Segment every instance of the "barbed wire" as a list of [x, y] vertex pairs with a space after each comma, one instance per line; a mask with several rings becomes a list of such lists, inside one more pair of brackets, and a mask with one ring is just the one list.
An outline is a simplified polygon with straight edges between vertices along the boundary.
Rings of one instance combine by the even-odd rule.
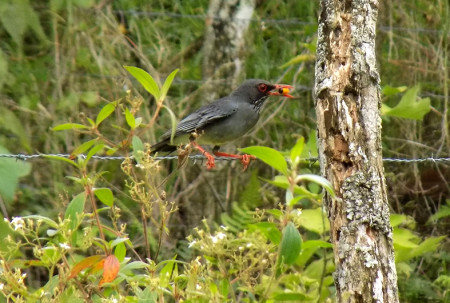
[[[190, 84], [197, 85], [202, 85], [208, 82], [220, 85], [229, 85], [229, 80], [223, 79], [181, 79], [175, 78], [172, 83], [176, 85]], [[100, 78], [108, 78], [118, 80], [123, 78], [123, 76], [88, 73], [84, 73], [76, 72], [75, 75], [83, 77]], [[448, 96], [425, 91], [421, 90], [423, 91], [419, 95], [419, 97], [431, 97], [437, 99], [443, 99], [448, 98]], [[299, 84], [295, 84], [294, 87], [296, 92], [303, 91], [312, 91], [314, 87]], [[128, 77], [132, 80], [131, 76]]]
[[[177, 19], [200, 19], [205, 20], [209, 18], [216, 20], [224, 20], [224, 18], [217, 16], [212, 17], [207, 15], [201, 14], [186, 14], [170, 12], [142, 11], [132, 10], [115, 10], [112, 12], [120, 14], [133, 15], [138, 17], [142, 16], [149, 17], [167, 17]], [[299, 25], [308, 26], [316, 26], [317, 22], [308, 21], [304, 21], [295, 18], [285, 19], [257, 18], [235, 18], [234, 21], [249, 21], [254, 23], [277, 24]], [[444, 31], [435, 29], [425, 28], [414, 28], [395, 26], [388, 26], [382, 25], [378, 27], [381, 31], [388, 32], [392, 31], [403, 32], [414, 32], [418, 33], [439, 34], [444, 33]]]
[[[429, 157], [423, 158], [383, 158], [383, 162], [392, 163], [417, 163], [428, 162], [437, 163], [450, 162], [450, 157], [443, 157], [439, 158]], [[70, 158], [72, 156], [69, 154], [61, 154], [58, 153], [54, 154], [0, 154], [0, 158], [9, 158], [26, 161], [27, 160], [39, 158], [56, 157]], [[124, 160], [127, 158], [133, 158], [133, 156], [125, 157], [127, 156], [101, 156], [95, 155], [91, 158], [99, 160]], [[155, 160], [173, 160], [178, 159], [178, 155], [167, 155], [165, 156], [158, 156], [152, 158]], [[206, 160], [206, 156], [199, 154], [187, 156], [192, 160]], [[215, 159], [220, 161], [222, 160], [227, 161], [238, 160], [238, 158], [230, 157], [216, 157]], [[302, 158], [301, 161], [312, 162], [318, 161], [318, 157], [310, 157], [306, 158]], [[81, 154], [76, 156], [81, 158], [85, 160], [87, 155]]]

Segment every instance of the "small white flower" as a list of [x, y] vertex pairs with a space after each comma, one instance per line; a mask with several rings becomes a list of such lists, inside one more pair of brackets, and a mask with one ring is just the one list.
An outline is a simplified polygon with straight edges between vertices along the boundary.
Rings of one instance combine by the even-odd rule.
[[115, 298], [113, 298], [112, 301], [113, 303], [117, 303], [119, 301]]
[[222, 225], [219, 227], [226, 231], [228, 230], [228, 227], [224, 225]]
[[145, 168], [144, 165], [137, 163], [139, 164], [134, 165], [138, 168], [143, 169]]
[[238, 247], [239, 251], [243, 251], [244, 249], [244, 247], [240, 246]]
[[197, 242], [197, 240], [194, 240], [190, 242], [188, 246], [190, 248], [196, 244]]
[[24, 228], [25, 222], [21, 217], [13, 217], [12, 221], [11, 219], [11, 223], [14, 227], [14, 231], [21, 230]]
[[203, 288], [198, 284], [196, 284], [196, 288], [197, 290], [201, 290]]
[[249, 248], [253, 246], [253, 243], [247, 243], [246, 247]]
[[4, 284], [2, 283], [0, 283], [0, 291], [4, 289]]
[[60, 243], [59, 246], [64, 249], [67, 250], [69, 250], [71, 248], [68, 244], [64, 243]]
[[219, 232], [216, 236], [217, 238], [221, 240], [225, 238], [226, 238], [226, 234], [225, 234], [221, 232]]

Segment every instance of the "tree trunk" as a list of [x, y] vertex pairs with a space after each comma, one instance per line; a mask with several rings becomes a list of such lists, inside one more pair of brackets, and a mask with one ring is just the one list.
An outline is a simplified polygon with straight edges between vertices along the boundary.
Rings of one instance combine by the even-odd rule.
[[353, 0], [341, 1], [321, 0], [318, 34], [315, 90], [318, 131], [318, 141], [321, 172], [332, 184], [337, 196], [336, 200], [327, 195], [324, 201], [331, 226], [331, 238], [335, 247], [334, 252], [336, 266], [335, 281], [338, 302], [398, 302], [397, 278], [395, 265], [392, 232], [389, 220], [389, 212], [382, 161], [381, 138], [381, 122], [379, 111], [381, 104], [379, 82], [379, 76], [376, 69], [375, 38], [378, 4], [378, 0]]
[[223, 84], [219, 86], [215, 85], [214, 89], [209, 91], [211, 101], [228, 93], [231, 86], [234, 88], [243, 81], [243, 63], [241, 58], [244, 56], [245, 44], [245, 38], [255, 6], [255, 0], [211, 0], [209, 4], [206, 30], [203, 50], [204, 54], [203, 67], [203, 77], [206, 79], [218, 79], [225, 80]]

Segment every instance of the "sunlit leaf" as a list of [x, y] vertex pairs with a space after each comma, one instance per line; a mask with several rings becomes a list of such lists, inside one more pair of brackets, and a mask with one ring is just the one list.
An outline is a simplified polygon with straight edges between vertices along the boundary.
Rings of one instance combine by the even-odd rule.
[[407, 87], [407, 86], [394, 87], [387, 85], [383, 87], [381, 93], [386, 96], [391, 96], [406, 91]]
[[302, 138], [299, 138], [293, 148], [291, 149], [290, 154], [291, 163], [292, 163], [294, 167], [296, 167], [300, 161], [300, 157], [302, 153], [304, 145], [304, 137], [300, 137]]
[[93, 148], [92, 147], [89, 151], [86, 157], [86, 161], [89, 161], [90, 159], [91, 158], [103, 149], [105, 145], [103, 144], [99, 144], [95, 145]]
[[134, 117], [132, 113], [130, 112], [128, 108], [125, 108], [125, 116], [127, 124], [129, 125], [132, 130], [134, 130], [136, 126], [136, 122]]
[[52, 128], [53, 131], [58, 131], [72, 129], [87, 129], [91, 128], [87, 126], [82, 124], [74, 123], [63, 123], [65, 124], [60, 124]]
[[79, 146], [75, 148], [71, 154], [71, 156], [76, 156], [83, 153], [93, 146], [97, 141], [97, 139], [94, 139], [87, 141], [83, 143]]
[[121, 242], [122, 243], [118, 243], [114, 250], [114, 254], [121, 263], [124, 259], [126, 255], [126, 247], [125, 243]]
[[270, 166], [279, 171], [286, 176], [288, 174], [288, 170], [287, 163], [282, 154], [276, 150], [268, 147], [262, 146], [252, 146], [245, 148], [241, 149], [241, 152], [256, 156], [258, 158]]
[[118, 103], [114, 102], [112, 102], [107, 104], [102, 108], [97, 116], [95, 124], [98, 127], [102, 121], [103, 121], [115, 111], [116, 105]]
[[430, 98], [418, 99], [418, 93], [420, 89], [420, 85], [416, 85], [405, 92], [400, 101], [395, 107], [391, 108], [384, 103], [381, 109], [381, 113], [384, 115], [417, 120], [422, 120], [425, 114], [427, 114], [431, 109], [430, 102]]
[[160, 100], [164, 100], [171, 85], [176, 74], [179, 70], [180, 69], [175, 69], [166, 79], [161, 89], [161, 95]]
[[150, 94], [154, 96], [155, 99], [159, 101], [161, 96], [161, 93], [157, 84], [153, 78], [152, 76], [142, 69], [138, 68], [139, 67], [128, 66], [124, 66], [125, 69], [144, 87]]
[[296, 182], [307, 181], [313, 182], [318, 184], [324, 188], [332, 197], [335, 197], [335, 194], [331, 184], [329, 181], [321, 176], [310, 174], [304, 174], [296, 177]]
[[113, 193], [112, 193], [111, 189], [107, 188], [95, 188], [94, 191], [95, 196], [103, 203], [108, 206], [111, 207], [112, 207], [114, 199]]

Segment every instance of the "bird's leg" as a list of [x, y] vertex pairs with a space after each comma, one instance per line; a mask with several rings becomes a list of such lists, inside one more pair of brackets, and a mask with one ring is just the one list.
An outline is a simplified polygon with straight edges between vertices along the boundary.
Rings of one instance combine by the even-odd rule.
[[216, 156], [236, 158], [240, 159], [240, 160], [243, 165], [243, 171], [245, 171], [248, 167], [249, 163], [250, 165], [251, 160], [255, 160], [256, 158], [255, 156], [246, 154], [240, 155], [224, 153], [225, 152], [219, 152], [219, 146], [215, 146], [213, 150], [213, 154]]
[[208, 169], [213, 169], [215, 166], [215, 160], [214, 156], [209, 153], [203, 148], [199, 145], [197, 143], [195, 140], [196, 138], [196, 136], [192, 135], [190, 137], [190, 144], [195, 148], [201, 152], [207, 159], [207, 161], [206, 165]]

